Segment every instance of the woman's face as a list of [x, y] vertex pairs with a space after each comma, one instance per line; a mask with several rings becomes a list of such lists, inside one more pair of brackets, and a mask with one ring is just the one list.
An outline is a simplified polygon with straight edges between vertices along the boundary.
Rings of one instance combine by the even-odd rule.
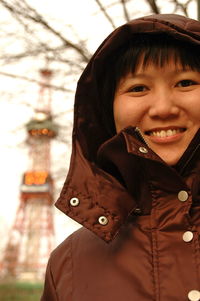
[[160, 68], [150, 63], [144, 69], [141, 63], [134, 74], [129, 74], [121, 80], [116, 90], [113, 107], [115, 124], [117, 132], [128, 126], [138, 126], [150, 148], [162, 158], [167, 164], [172, 165], [176, 164], [188, 146], [200, 126], [200, 72], [194, 71], [188, 68], [184, 69], [180, 64], [175, 64], [173, 60]]

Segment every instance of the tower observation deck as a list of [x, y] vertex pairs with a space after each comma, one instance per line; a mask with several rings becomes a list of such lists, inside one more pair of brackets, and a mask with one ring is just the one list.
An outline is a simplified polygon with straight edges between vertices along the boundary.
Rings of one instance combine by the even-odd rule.
[[22, 183], [20, 189], [20, 200], [13, 225], [10, 232], [8, 242], [5, 250], [2, 268], [1, 277], [9, 278], [37, 280], [43, 279], [49, 255], [54, 246], [53, 200], [53, 194], [54, 186], [53, 179], [51, 175], [51, 141], [58, 135], [58, 125], [54, 123], [51, 111], [51, 96], [50, 81], [53, 75], [51, 70], [47, 69], [40, 70], [41, 82], [38, 100], [34, 113], [34, 117], [26, 124], [27, 136], [27, 142], [29, 149], [29, 165], [27, 171], [23, 174]]

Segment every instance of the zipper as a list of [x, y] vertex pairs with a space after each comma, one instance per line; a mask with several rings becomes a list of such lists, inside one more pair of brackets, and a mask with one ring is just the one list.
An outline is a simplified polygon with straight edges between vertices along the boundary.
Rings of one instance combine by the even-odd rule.
[[149, 145], [145, 139], [144, 136], [138, 126], [137, 128], [136, 126], [135, 131], [139, 134], [140, 140], [143, 140], [141, 141], [145, 143], [144, 144], [150, 148]]

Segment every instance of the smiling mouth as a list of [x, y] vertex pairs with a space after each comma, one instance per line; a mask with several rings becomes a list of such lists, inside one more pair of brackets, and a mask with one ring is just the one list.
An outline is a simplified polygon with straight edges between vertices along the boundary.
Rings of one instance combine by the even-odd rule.
[[171, 127], [173, 128], [161, 129], [154, 129], [150, 131], [146, 131], [145, 134], [149, 136], [161, 138], [164, 138], [174, 136], [187, 130], [185, 129], [187, 128], [177, 128]]

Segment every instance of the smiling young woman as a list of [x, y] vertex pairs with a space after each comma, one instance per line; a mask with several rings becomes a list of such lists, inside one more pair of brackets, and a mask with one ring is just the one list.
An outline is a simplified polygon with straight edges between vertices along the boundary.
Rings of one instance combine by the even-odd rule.
[[174, 14], [149, 16], [133, 20], [115, 30], [102, 44], [95, 53], [82, 75], [78, 83], [74, 109], [74, 121], [71, 164], [67, 178], [56, 205], [63, 212], [81, 224], [83, 228], [74, 233], [53, 251], [48, 264], [42, 301], [162, 301], [200, 301], [200, 120], [200, 22]]

